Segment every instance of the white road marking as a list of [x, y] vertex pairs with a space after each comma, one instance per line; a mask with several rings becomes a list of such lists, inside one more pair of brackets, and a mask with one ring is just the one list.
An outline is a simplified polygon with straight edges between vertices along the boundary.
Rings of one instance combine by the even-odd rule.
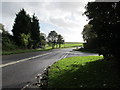
[[0, 68], [3, 67], [14, 64], [26, 61], [37, 58], [43, 56], [53, 53], [54, 52], [49, 52], [51, 53], [47, 53], [35, 56], [28, 58], [22, 59], [17, 61], [9, 62], [11, 63], [2, 64], [1, 63]]
[[66, 58], [68, 56], [69, 52], [68, 53], [62, 58]]
[[66, 58], [70, 52], [67, 52], [66, 55], [63, 56], [62, 59]]

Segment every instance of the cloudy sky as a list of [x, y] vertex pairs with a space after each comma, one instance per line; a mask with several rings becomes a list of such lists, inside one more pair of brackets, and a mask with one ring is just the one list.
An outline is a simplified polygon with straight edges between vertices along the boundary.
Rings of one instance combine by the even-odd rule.
[[0, 23], [4, 24], [7, 31], [12, 34], [12, 32], [11, 32], [14, 22], [16, 15], [20, 10], [20, 9], [24, 8], [28, 14], [33, 15], [35, 13], [36, 16], [38, 17], [40, 25], [40, 31], [46, 34], [47, 35], [51, 30], [55, 30], [55, 31], [63, 36], [66, 42], [81, 42], [83, 41], [81, 33], [83, 29], [84, 25], [88, 23], [87, 18], [88, 17], [81, 15], [84, 13], [85, 9], [86, 8], [84, 8], [88, 1], [89, 0], [84, 0], [86, 1], [78, 2], [44, 2], [2, 2], [2, 21], [0, 21]]

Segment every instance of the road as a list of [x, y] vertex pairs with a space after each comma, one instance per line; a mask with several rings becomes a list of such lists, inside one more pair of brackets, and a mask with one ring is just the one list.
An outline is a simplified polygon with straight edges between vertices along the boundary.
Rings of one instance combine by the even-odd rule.
[[2, 58], [2, 65], [0, 65], [1, 68], [2, 66], [2, 84], [3, 88], [22, 88], [25, 84], [26, 86], [27, 82], [33, 82], [35, 80], [35, 76], [40, 73], [42, 73], [42, 72], [45, 68], [46, 67], [49, 65], [53, 64], [54, 62], [59, 60], [63, 58], [75, 56], [82, 56], [95, 55], [97, 54], [85, 53], [76, 51], [72, 51], [73, 48], [68, 48], [64, 49], [57, 49], [46, 51], [35, 52], [29, 53], [20, 54], [10, 55], [4, 55]]

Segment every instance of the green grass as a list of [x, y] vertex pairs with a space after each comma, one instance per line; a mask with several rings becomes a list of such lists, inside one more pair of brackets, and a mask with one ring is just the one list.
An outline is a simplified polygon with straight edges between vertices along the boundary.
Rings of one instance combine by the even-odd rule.
[[113, 61], [115, 60], [108, 61], [104, 61], [102, 56], [83, 56], [79, 57], [72, 57], [63, 59], [59, 61], [52, 65], [49, 71], [48, 76], [48, 88], [119, 88], [120, 86], [120, 74], [117, 70], [116, 62]]
[[[50, 46], [46, 45], [45, 49], [40, 49], [42, 48], [36, 49], [31, 49], [33, 50], [29, 49], [22, 49], [10, 50], [6, 50], [2, 51], [2, 55], [8, 55], [13, 54], [26, 53], [31, 52], [44, 51], [51, 50], [53, 48]], [[79, 46], [82, 46], [82, 43], [74, 42], [67, 42], [63, 45], [61, 45], [61, 48], [67, 48]], [[56, 48], [56, 47], [55, 46], [55, 48]]]
[[82, 43], [74, 42], [67, 42], [60, 47], [62, 48], [68, 48], [73, 47], [82, 46], [83, 44]]
[[12, 50], [6, 51], [2, 51], [2, 55], [8, 55], [13, 54], [26, 53], [32, 52], [45, 51], [53, 49], [50, 47], [48, 47], [44, 49], [38, 48], [40, 49], [22, 49]]

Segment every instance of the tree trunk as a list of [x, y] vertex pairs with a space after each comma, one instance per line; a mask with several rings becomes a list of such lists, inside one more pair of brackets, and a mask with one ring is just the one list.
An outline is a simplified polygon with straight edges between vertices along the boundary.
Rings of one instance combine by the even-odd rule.
[[59, 44], [59, 48], [61, 48], [61, 44]]
[[54, 49], [54, 44], [52, 44], [52, 49]]

